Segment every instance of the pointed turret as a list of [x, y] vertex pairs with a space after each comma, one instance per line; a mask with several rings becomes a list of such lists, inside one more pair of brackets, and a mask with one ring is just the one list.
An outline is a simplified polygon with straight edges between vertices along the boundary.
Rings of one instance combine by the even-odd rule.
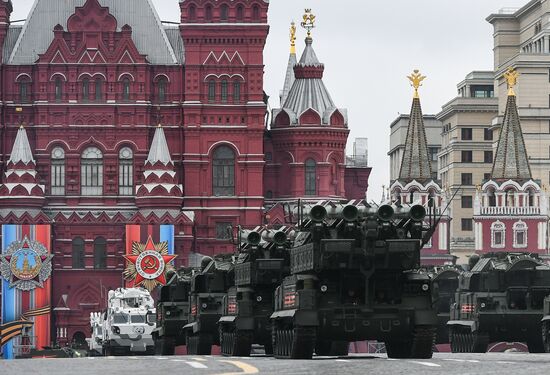
[[294, 22], [292, 22], [290, 30], [290, 41], [291, 43], [289, 59], [286, 72], [284, 84], [283, 88], [280, 93], [280, 105], [283, 106], [293, 85], [295, 81], [294, 67], [297, 63], [296, 50], [295, 44], [296, 38], [296, 27]]
[[408, 182], [413, 180], [422, 181], [426, 181], [432, 179], [432, 172], [422, 111], [418, 90], [423, 81], [426, 77], [421, 75], [417, 69], [413, 74], [408, 77], [415, 89], [408, 127], [404, 150], [399, 177], [400, 181]]
[[165, 208], [167, 209], [180, 210], [182, 203], [183, 189], [182, 185], [178, 183], [173, 161], [172, 162], [163, 127], [159, 124], [155, 132], [149, 153], [145, 163], [143, 175], [143, 184], [136, 186], [136, 205], [141, 209]]
[[0, 206], [6, 207], [6, 209], [29, 208], [38, 208], [43, 206], [45, 189], [44, 185], [40, 185], [38, 176], [36, 170], [36, 165], [28, 139], [26, 129], [21, 125], [15, 139], [10, 157], [7, 163], [7, 171], [5, 172], [4, 183], [0, 185]]
[[516, 102], [516, 96], [514, 90], [519, 74], [511, 68], [504, 74], [509, 86], [507, 102], [503, 122], [500, 133], [498, 145], [493, 165], [492, 176], [492, 180], [530, 180], [532, 176], [523, 135]]
[[307, 11], [302, 25], [308, 32], [305, 42], [305, 48], [299, 62], [293, 66], [293, 72], [295, 79], [280, 109], [273, 110], [274, 127], [296, 126], [301, 125], [347, 127], [347, 110], [336, 107], [329, 92], [323, 82], [324, 66], [318, 59], [313, 47], [313, 40], [310, 30], [314, 28], [315, 16]]

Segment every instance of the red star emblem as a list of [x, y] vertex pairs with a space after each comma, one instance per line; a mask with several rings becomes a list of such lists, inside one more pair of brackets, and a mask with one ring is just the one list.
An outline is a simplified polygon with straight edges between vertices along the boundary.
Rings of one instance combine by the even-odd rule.
[[135, 242], [133, 245], [132, 255], [125, 255], [124, 257], [129, 263], [124, 275], [134, 279], [134, 286], [145, 284], [146, 288], [151, 290], [158, 285], [166, 285], [166, 269], [170, 262], [174, 260], [177, 256], [167, 254], [167, 243], [154, 244], [150, 235], [145, 245]]

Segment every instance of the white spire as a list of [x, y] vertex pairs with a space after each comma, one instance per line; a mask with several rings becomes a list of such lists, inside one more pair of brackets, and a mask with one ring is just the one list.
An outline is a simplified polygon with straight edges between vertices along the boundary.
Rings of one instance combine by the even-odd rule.
[[156, 130], [151, 146], [146, 163], [154, 164], [160, 161], [162, 163], [165, 165], [172, 163], [169, 150], [163, 129], [159, 124]]
[[35, 162], [28, 139], [27, 134], [25, 129], [22, 125], [18, 131], [13, 147], [9, 162], [16, 164], [22, 162], [26, 165], [31, 162]]

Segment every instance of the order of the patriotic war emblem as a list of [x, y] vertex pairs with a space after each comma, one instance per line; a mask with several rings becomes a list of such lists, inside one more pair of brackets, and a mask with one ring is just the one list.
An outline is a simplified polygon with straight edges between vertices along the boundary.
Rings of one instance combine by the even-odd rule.
[[134, 286], [140, 285], [151, 291], [158, 286], [166, 284], [166, 272], [175, 268], [170, 264], [177, 255], [168, 255], [168, 242], [163, 242], [156, 244], [152, 240], [150, 236], [145, 244], [136, 242], [133, 242], [132, 250], [132, 254], [123, 257], [128, 261], [126, 270], [124, 272], [124, 277], [128, 280], [134, 280]]
[[12, 242], [6, 249], [5, 253], [0, 254], [0, 273], [3, 278], [9, 281], [9, 287], [19, 289], [25, 291], [29, 291], [38, 287], [43, 288], [46, 280], [50, 277], [52, 270], [51, 260], [54, 256], [49, 253], [46, 247], [39, 242], [33, 240], [29, 240], [26, 235], [23, 240]]

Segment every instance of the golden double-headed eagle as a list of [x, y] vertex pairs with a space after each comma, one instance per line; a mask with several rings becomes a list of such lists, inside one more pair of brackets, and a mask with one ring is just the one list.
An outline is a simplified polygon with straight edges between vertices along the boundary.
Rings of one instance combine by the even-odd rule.
[[311, 30], [316, 27], [315, 26], [316, 17], [311, 11], [311, 9], [305, 9], [305, 13], [303, 16], [303, 20], [301, 23], [301, 27], [307, 30], [307, 34], [308, 38], [311, 37]]
[[413, 72], [408, 78], [411, 82], [411, 86], [415, 89], [415, 93], [414, 97], [417, 98], [419, 97], [418, 93], [418, 89], [422, 86], [422, 82], [426, 79], [426, 76], [424, 76], [418, 71], [420, 70], [414, 70]]

